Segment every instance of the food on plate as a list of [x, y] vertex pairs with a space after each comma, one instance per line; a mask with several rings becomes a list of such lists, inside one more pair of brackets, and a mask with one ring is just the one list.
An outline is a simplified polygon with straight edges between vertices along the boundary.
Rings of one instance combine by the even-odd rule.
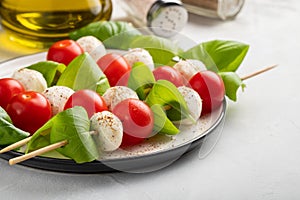
[[80, 45], [75, 41], [74, 40], [66, 39], [67, 40], [63, 40], [55, 42], [48, 50], [47, 56], [47, 60], [53, 61], [65, 64], [67, 66], [74, 58], [78, 56], [84, 52]]
[[74, 92], [74, 90], [64, 86], [52, 86], [43, 91], [43, 95], [47, 98], [50, 103], [52, 111], [52, 114], [53, 116], [63, 111], [66, 103], [69, 98]]
[[47, 83], [43, 75], [39, 72], [35, 70], [25, 68], [21, 68], [13, 73], [12, 78], [16, 79], [16, 80], [20, 81], [25, 88], [25, 90], [27, 90], [39, 92], [43, 92], [47, 87]]
[[4, 109], [6, 109], [8, 103], [10, 102], [11, 98], [17, 94], [18, 94], [25, 91], [25, 89], [23, 85], [19, 81], [12, 78], [3, 78], [1, 79], [0, 80], [0, 106]]
[[65, 104], [64, 109], [65, 110], [69, 108], [71, 108], [75, 106], [80, 106], [84, 107], [88, 114], [88, 116], [89, 118], [96, 113], [99, 112], [103, 111], [108, 110], [108, 109], [104, 100], [104, 98], [99, 95], [99, 94], [92, 90], [86, 89], [82, 89], [84, 90], [79, 90], [72, 94], [68, 99]]
[[84, 53], [76, 57], [68, 66], [59, 77], [57, 81], [56, 85], [69, 87], [70, 88], [76, 91], [78, 90], [85, 89], [90, 89], [95, 91], [101, 95], [110, 87], [109, 83], [106, 76], [105, 75], [98, 66], [97, 64], [88, 53]]
[[184, 84], [183, 80], [184, 80], [182, 76], [175, 68], [168, 66], [162, 66], [158, 67], [153, 70], [153, 74], [155, 78], [155, 80], [167, 80], [173, 83], [176, 87], [183, 86]]
[[[202, 101], [199, 94], [193, 89], [189, 87], [184, 86], [180, 86], [179, 88], [178, 86], [178, 90], [182, 95], [186, 103], [189, 110], [190, 114], [192, 117], [192, 119], [199, 119], [201, 115], [202, 107]], [[192, 124], [195, 122], [193, 121], [188, 118], [174, 123], [187, 124]]]
[[129, 51], [122, 56], [128, 61], [129, 65], [133, 66], [135, 63], [140, 62], [144, 63], [146, 65], [151, 69], [149, 70], [154, 70], [154, 63], [152, 57], [148, 51], [142, 48], [131, 48], [133, 49], [129, 49]]
[[100, 40], [93, 36], [86, 36], [82, 37], [75, 41], [81, 46], [82, 50], [90, 54], [92, 58], [96, 61], [100, 58], [106, 54], [106, 50], [103, 44]]
[[[180, 60], [180, 61], [176, 63], [173, 67], [183, 76], [185, 81], [189, 81], [192, 77], [194, 75], [199, 72], [204, 70], [199, 64], [195, 65], [194, 62], [189, 61], [185, 60]], [[201, 62], [200, 60], [199, 62]]]
[[[9, 145], [24, 139], [28, 139], [26, 138], [31, 134], [18, 128], [13, 125], [10, 117], [4, 109], [0, 106], [0, 145], [3, 146]], [[0, 152], [1, 153], [2, 149]]]
[[112, 111], [117, 104], [124, 100], [129, 98], [134, 99], [139, 99], [135, 91], [127, 87], [123, 86], [116, 86], [109, 88], [103, 95], [103, 97], [105, 101], [108, 108], [108, 110]]
[[94, 139], [95, 143], [96, 143], [100, 153], [104, 151], [104, 152], [108, 152], [113, 151], [119, 148], [121, 144], [123, 136], [123, 127], [122, 123], [118, 117], [117, 117], [112, 113], [108, 111], [101, 111], [103, 112], [98, 112], [93, 115], [90, 120], [91, 122], [91, 131], [93, 131], [92, 136]]
[[189, 81], [189, 83], [194, 90], [199, 94], [202, 100], [202, 111], [204, 114], [212, 112], [214, 110], [219, 107], [222, 103], [225, 97], [225, 87], [221, 77], [216, 73], [215, 72], [206, 70], [206, 71], [199, 72], [194, 75]]
[[121, 147], [125, 147], [134, 145], [138, 144], [142, 142], [151, 135], [154, 125], [154, 115], [152, 111], [148, 105], [144, 102], [138, 99], [125, 99], [119, 103], [113, 108], [112, 113], [116, 115], [121, 121], [123, 126], [123, 137]]
[[[72, 159], [78, 163], [90, 162], [98, 158], [102, 153], [109, 152], [143, 143], [148, 138], [153, 137], [157, 134], [172, 138], [181, 132], [181, 125], [194, 126], [202, 116], [207, 115], [220, 107], [226, 95], [233, 100], [237, 90], [243, 85], [242, 81], [233, 81], [233, 75], [248, 49], [248, 45], [231, 41], [222, 41], [218, 40], [202, 43], [185, 51], [175, 43], [169, 40], [155, 36], [146, 36], [136, 32], [127, 32], [128, 26], [118, 27], [119, 23], [99, 23], [106, 27], [92, 30], [82, 29], [70, 35], [73, 40], [65, 40], [54, 43], [47, 52], [47, 61], [39, 62], [27, 67], [29, 69], [38, 71], [45, 77], [48, 88], [44, 90], [43, 94], [27, 91], [26, 96], [24, 91], [13, 93], [7, 97], [7, 113], [12, 119], [13, 124], [20, 128], [33, 134], [27, 143], [26, 155], [38, 149], [43, 149], [50, 145], [54, 145], [57, 152]], [[35, 95], [42, 98], [39, 103], [46, 102], [46, 108], [35, 109], [33, 105], [25, 106], [25, 108], [31, 107], [31, 113], [17, 117], [14, 105], [18, 101], [22, 102], [21, 96], [34, 99]], [[48, 114], [48, 118], [35, 127], [29, 130], [28, 124], [39, 121], [43, 118], [35, 113]], [[104, 55], [105, 47], [114, 47], [125, 51], [123, 55], [113, 51]], [[105, 34], [112, 36], [118, 33], [118, 40], [110, 39], [105, 41], [100, 38]], [[92, 32], [101, 30], [105, 33], [90, 34]], [[18, 121], [26, 122], [26, 126], [22, 127]], [[179, 58], [179, 62], [174, 62], [175, 55]], [[231, 83], [235, 87], [224, 87]], [[27, 123], [28, 118], [33, 121]]]
[[32, 91], [26, 91], [16, 95], [12, 97], [7, 106], [6, 110], [12, 121], [15, 126], [19, 128], [32, 134], [45, 124], [48, 120], [52, 117], [51, 106], [47, 98], [40, 93]]
[[[36, 151], [42, 150], [49, 147], [51, 151], [55, 149], [55, 150], [61, 154], [73, 160], [77, 163], [83, 163], [93, 161], [99, 157], [99, 153], [96, 146], [95, 142], [92, 137], [90, 131], [90, 120], [85, 109], [79, 105], [74, 107], [66, 110], [59, 113], [53, 117], [45, 124], [33, 134], [30, 140], [27, 144], [24, 157], [34, 155]], [[10, 164], [14, 164], [15, 162], [10, 162]]]
[[116, 86], [118, 82], [125, 74], [131, 70], [131, 66], [128, 63], [124, 58], [123, 56], [116, 53], [109, 53], [100, 58], [97, 62], [98, 65], [103, 72], [106, 76], [107, 77], [110, 84], [110, 86]]

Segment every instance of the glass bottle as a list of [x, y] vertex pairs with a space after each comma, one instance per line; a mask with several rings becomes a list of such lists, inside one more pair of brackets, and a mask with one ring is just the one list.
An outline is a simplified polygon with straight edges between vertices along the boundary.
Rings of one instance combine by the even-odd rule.
[[183, 3], [187, 10], [192, 13], [208, 17], [217, 18], [219, 18], [223, 20], [230, 19], [234, 18], [241, 10], [244, 4], [244, 0], [182, 0]]
[[74, 30], [82, 27], [94, 21], [110, 19], [112, 12], [112, 4], [111, 0], [0, 0], [0, 4], [1, 24], [8, 34], [10, 39], [27, 46], [38, 48], [43, 48], [47, 47], [55, 41], [68, 37], [68, 33]]
[[183, 29], [188, 20], [188, 15], [187, 11], [179, 0], [117, 0], [122, 4], [120, 4], [123, 8], [129, 15], [131, 19], [137, 26], [142, 27], [147, 27], [155, 34], [159, 36], [166, 37], [170, 37], [174, 35]]

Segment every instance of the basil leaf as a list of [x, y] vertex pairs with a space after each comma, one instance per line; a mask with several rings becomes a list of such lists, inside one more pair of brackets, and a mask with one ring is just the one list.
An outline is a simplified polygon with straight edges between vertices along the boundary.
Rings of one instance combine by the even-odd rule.
[[220, 71], [221, 72], [225, 72], [229, 71], [234, 72], [237, 70], [244, 58], [248, 51], [249, 45], [242, 43], [234, 41], [220, 40], [214, 40], [202, 43], [184, 52], [181, 56], [186, 59], [196, 59], [200, 60], [205, 64], [208, 69], [216, 72]]
[[184, 99], [181, 94], [178, 90], [175, 85], [170, 82], [166, 80], [158, 80], [153, 86], [145, 101], [150, 107], [157, 104], [167, 108], [166, 113], [168, 117], [171, 121], [178, 121], [182, 119], [189, 118], [191, 118], [188, 108]]
[[68, 109], [58, 114], [51, 119], [42, 127], [34, 134], [28, 145], [26, 152], [41, 146], [40, 144], [36, 145], [36, 143], [42, 142], [44, 146], [65, 140], [69, 143], [63, 147], [56, 149], [56, 151], [67, 157], [71, 158], [78, 163], [90, 162], [98, 158], [99, 156], [96, 146], [92, 137], [89, 132], [90, 122], [87, 113], [84, 108], [76, 106], [76, 107]]
[[75, 58], [68, 66], [64, 72], [62, 74], [59, 79], [57, 83], [57, 85], [62, 86], [66, 86], [74, 90], [89, 89], [93, 90], [97, 92], [101, 95], [110, 87], [108, 81], [106, 77], [97, 64], [88, 53], [84, 53]]
[[36, 63], [27, 67], [27, 68], [38, 71], [43, 75], [47, 83], [48, 88], [49, 87], [52, 86], [56, 84], [60, 76], [66, 68], [67, 67], [63, 64], [51, 61], [43, 61]]
[[235, 72], [220, 72], [219, 74], [222, 78], [224, 83], [226, 92], [226, 96], [233, 101], [236, 101], [237, 99], [237, 94], [236, 96], [237, 90], [241, 87], [243, 90], [245, 87], [245, 85], [240, 78]]
[[149, 68], [148, 66], [147, 66], [143, 63], [138, 62], [134, 64], [130, 73], [129, 79], [128, 82], [128, 87], [135, 91], [140, 99], [143, 100], [145, 100], [154, 83], [155, 83], [155, 79], [153, 74]]
[[82, 28], [70, 33], [70, 35], [69, 35], [71, 39], [76, 40], [83, 36], [86, 36], [91, 35], [97, 38], [102, 41], [104, 45], [108, 48], [124, 49], [126, 50], [128, 49], [131, 42], [133, 40], [138, 36], [142, 35], [141, 33], [130, 24], [126, 22], [118, 21], [100, 21], [96, 22], [93, 22]]
[[161, 105], [156, 104], [150, 107], [154, 114], [154, 126], [152, 134], [156, 134], [158, 133], [170, 135], [175, 135], [179, 133], [180, 132], [176, 126], [167, 118], [166, 114]]
[[0, 145], [9, 145], [26, 138], [30, 135], [29, 133], [22, 130], [18, 128], [13, 125], [11, 120], [9, 116], [6, 112], [1, 106], [0, 109]]
[[218, 70], [214, 61], [208, 53], [204, 48], [202, 44], [200, 44], [186, 51], [181, 54], [180, 53], [180, 57], [184, 58], [185, 59], [193, 59], [202, 61], [204, 65], [205, 65], [208, 70], [211, 70], [217, 72]]
[[11, 119], [5, 110], [0, 106], [0, 119], [2, 119], [10, 123], [12, 123], [12, 120]]
[[152, 35], [144, 35], [136, 38], [131, 44], [131, 48], [143, 48], [147, 50], [153, 58], [154, 63], [157, 65], [166, 65], [170, 63], [172, 61], [173, 57], [177, 55], [183, 51], [181, 48], [170, 40]]

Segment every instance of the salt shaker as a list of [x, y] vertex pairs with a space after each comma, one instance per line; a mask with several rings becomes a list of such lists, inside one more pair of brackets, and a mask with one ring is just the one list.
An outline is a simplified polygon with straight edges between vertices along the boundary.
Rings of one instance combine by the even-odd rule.
[[179, 0], [119, 0], [119, 1], [124, 9], [131, 17], [134, 23], [141, 27], [147, 27], [155, 34], [159, 36], [166, 37], [170, 37], [174, 35], [183, 29], [188, 20], [188, 13]]
[[244, 0], [182, 0], [183, 3], [185, 7], [189, 12], [200, 15], [208, 17], [219, 18], [223, 20], [230, 19], [234, 18], [240, 11], [242, 8], [244, 4]]

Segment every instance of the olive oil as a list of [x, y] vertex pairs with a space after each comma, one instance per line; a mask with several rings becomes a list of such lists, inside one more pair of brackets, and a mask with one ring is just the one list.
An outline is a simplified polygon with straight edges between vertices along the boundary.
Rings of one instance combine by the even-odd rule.
[[2, 25], [9, 34], [10, 38], [11, 39], [27, 46], [45, 48], [55, 41], [68, 37], [68, 33], [74, 30], [82, 27], [94, 21], [103, 20], [109, 20], [112, 12], [112, 4], [111, 0], [0, 0], [0, 7], [1, 21]]

